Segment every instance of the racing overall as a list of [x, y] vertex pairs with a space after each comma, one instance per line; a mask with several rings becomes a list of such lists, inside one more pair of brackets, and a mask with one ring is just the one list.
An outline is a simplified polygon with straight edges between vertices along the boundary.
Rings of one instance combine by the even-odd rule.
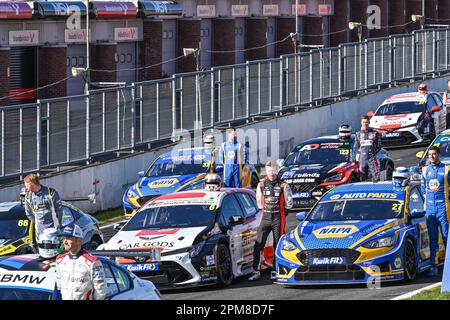
[[370, 129], [366, 131], [359, 130], [356, 134], [355, 148], [359, 153], [359, 162], [360, 180], [363, 181], [369, 180], [368, 179], [369, 170], [372, 176], [372, 181], [379, 181], [380, 177], [380, 171], [379, 162], [376, 158], [376, 153], [380, 150], [381, 142], [380, 134], [374, 130]]
[[224, 168], [223, 177], [224, 175], [224, 187], [232, 187], [239, 188], [241, 187], [243, 159], [243, 148], [240, 143], [227, 141], [221, 144], [221, 157]]
[[101, 262], [97, 257], [92, 256], [87, 252], [82, 250], [76, 255], [72, 255], [68, 252], [58, 255], [56, 259], [56, 270], [57, 274], [56, 287], [60, 292], [62, 300], [104, 300], [106, 295], [107, 289], [105, 278], [105, 274], [103, 266]]
[[448, 173], [450, 167], [446, 166], [441, 162], [439, 164], [435, 165], [430, 164], [422, 169], [422, 174], [421, 185], [422, 191], [425, 196], [426, 221], [430, 240], [430, 259], [432, 265], [437, 263], [435, 261], [436, 253], [439, 247], [438, 239], [438, 228], [440, 228], [445, 247], [447, 245], [448, 225], [448, 214], [450, 214], [449, 193], [449, 178]]
[[257, 237], [254, 247], [253, 269], [257, 271], [259, 270], [260, 258], [261, 252], [271, 231], [273, 232], [273, 245], [274, 249], [273, 268], [275, 268], [275, 252], [277, 244], [282, 234], [284, 234], [285, 224], [285, 209], [290, 209], [293, 205], [292, 193], [288, 184], [278, 179], [271, 181], [266, 177], [258, 184], [257, 191], [257, 197], [258, 207], [262, 209], [262, 220], [257, 232]]
[[63, 211], [60, 198], [57, 192], [52, 188], [44, 186], [41, 186], [40, 192], [35, 193], [28, 191], [25, 197], [25, 211], [28, 218], [31, 221], [35, 224], [35, 231], [36, 241], [38, 240], [39, 236], [45, 229], [53, 227], [59, 230], [61, 222]]

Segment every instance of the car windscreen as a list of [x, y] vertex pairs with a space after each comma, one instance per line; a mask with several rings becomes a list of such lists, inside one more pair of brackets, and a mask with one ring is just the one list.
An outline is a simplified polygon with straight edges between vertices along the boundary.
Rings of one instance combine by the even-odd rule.
[[136, 213], [124, 227], [123, 231], [137, 230], [150, 228], [166, 228], [189, 227], [208, 226], [212, 224], [215, 216], [215, 206], [207, 205], [178, 205], [172, 206], [151, 207], [140, 211]]
[[376, 111], [375, 116], [381, 116], [401, 114], [416, 113], [423, 113], [426, 109], [426, 104], [422, 102], [416, 101], [410, 101], [408, 102], [402, 102], [392, 103], [386, 104], [382, 106]]
[[178, 162], [180, 163], [168, 162], [162, 163], [155, 163], [149, 170], [146, 177], [157, 177], [179, 175], [188, 175], [193, 174], [206, 173], [210, 166], [208, 162], [200, 163]]
[[30, 289], [8, 288], [0, 288], [0, 300], [52, 300], [52, 293], [45, 291], [36, 290]]
[[400, 218], [402, 214], [403, 201], [385, 200], [339, 200], [337, 201], [329, 201], [320, 203], [312, 210], [307, 219], [310, 221], [335, 221], [358, 220], [385, 220], [389, 219]]
[[20, 220], [12, 219], [4, 219], [0, 218], [0, 239], [18, 239], [23, 237], [27, 235], [29, 228], [28, 229], [30, 222], [28, 219], [18, 219]]
[[350, 157], [350, 143], [332, 142], [334, 143], [320, 143], [304, 144], [297, 146], [297, 150], [291, 153], [287, 158], [284, 164], [285, 165], [318, 164], [316, 163], [325, 164], [332, 164], [337, 163], [348, 162]]

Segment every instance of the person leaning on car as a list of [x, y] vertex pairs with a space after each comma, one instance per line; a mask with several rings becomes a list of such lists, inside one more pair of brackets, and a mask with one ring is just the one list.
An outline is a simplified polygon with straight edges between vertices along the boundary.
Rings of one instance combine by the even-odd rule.
[[74, 224], [64, 228], [62, 235], [64, 238], [63, 242], [66, 252], [57, 256], [56, 261], [56, 271], [57, 275], [56, 284], [55, 299], [62, 298], [62, 300], [104, 300], [106, 295], [107, 289], [106, 285], [104, 268], [101, 262], [98, 258], [91, 255], [82, 248], [83, 242], [83, 232], [78, 225]]
[[444, 244], [446, 247], [449, 225], [447, 215], [450, 209], [449, 196], [449, 184], [450, 186], [449, 173], [450, 167], [443, 164], [440, 160], [440, 148], [436, 146], [431, 146], [428, 151], [428, 158], [431, 164], [422, 168], [421, 188], [425, 198], [426, 219], [430, 242], [430, 254], [431, 268], [426, 275], [433, 276], [437, 275], [437, 270], [435, 257], [439, 246], [438, 229], [440, 228]]
[[[278, 178], [276, 164], [270, 161], [265, 164], [266, 176], [258, 185], [256, 194], [258, 206], [262, 211], [262, 220], [257, 233], [257, 238], [254, 247], [253, 269], [254, 269], [253, 275], [248, 279], [251, 281], [256, 280], [261, 277], [259, 270], [260, 266], [260, 258], [261, 252], [265, 245], [268, 235], [273, 231], [273, 245], [274, 249], [273, 268], [275, 268], [275, 250], [278, 242], [285, 229], [285, 209], [291, 209], [293, 205], [292, 193], [288, 184]], [[272, 280], [274, 277], [275, 269], [273, 269], [271, 276]]]
[[24, 179], [26, 191], [24, 202], [24, 206], [26, 214], [29, 220], [33, 222], [35, 226], [35, 231], [36, 241], [38, 241], [39, 237], [44, 230], [48, 228], [53, 228], [60, 229], [63, 211], [61, 201], [58, 193], [55, 189], [41, 185], [39, 178], [36, 174], [29, 174]]

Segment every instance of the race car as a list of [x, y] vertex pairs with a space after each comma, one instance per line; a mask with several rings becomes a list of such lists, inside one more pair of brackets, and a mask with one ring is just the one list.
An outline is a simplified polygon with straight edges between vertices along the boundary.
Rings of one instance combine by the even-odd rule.
[[[25, 213], [25, 209], [19, 201], [0, 203], [0, 256], [6, 255], [17, 254], [32, 253], [31, 245], [34, 237], [34, 226], [28, 219]], [[82, 229], [85, 235], [83, 243], [85, 248], [90, 249], [94, 249], [104, 242], [102, 233], [99, 227], [97, 219], [83, 212], [79, 209], [66, 202], [62, 201], [63, 209], [62, 226], [66, 226], [72, 223], [79, 225]]]
[[[140, 259], [120, 256], [116, 261], [142, 278], [151, 280], [157, 287], [166, 289], [219, 283], [224, 286], [230, 285], [234, 278], [250, 274], [253, 270], [253, 249], [256, 238], [256, 233], [261, 220], [261, 212], [257, 207], [255, 191], [243, 188], [224, 188], [219, 191], [210, 191], [198, 190], [167, 194], [153, 199], [144, 206], [105, 244], [99, 247], [100, 251], [121, 250], [128, 255], [135, 250], [154, 250], [159, 253], [155, 259]], [[263, 253], [266, 262], [271, 263], [273, 256], [272, 240], [269, 239]]]
[[387, 98], [378, 108], [375, 112], [371, 111], [366, 114], [371, 117], [370, 127], [380, 132], [381, 136], [382, 145], [390, 147], [407, 145], [412, 144], [420, 144], [434, 139], [436, 134], [438, 134], [446, 129], [446, 109], [443, 103], [442, 97], [437, 93], [431, 92], [425, 95], [415, 92], [410, 93], [398, 94]]
[[[359, 165], [354, 158], [354, 147], [355, 135], [351, 136], [350, 140], [340, 140], [337, 135], [314, 138], [304, 141], [296, 146], [282, 163], [283, 164], [278, 174], [279, 178], [288, 183], [291, 188], [293, 194], [294, 204], [292, 210], [298, 210], [311, 208], [324, 193], [335, 186], [360, 180], [359, 169]], [[394, 167], [394, 163], [385, 149], [381, 149], [375, 157], [379, 160], [382, 180], [387, 180], [391, 179]]]
[[[413, 280], [417, 274], [430, 268], [430, 257], [429, 238], [423, 205], [424, 201], [420, 185], [414, 182], [401, 191], [394, 190], [391, 182], [380, 182], [378, 183], [361, 183], [342, 185], [326, 193], [309, 213], [304, 212], [297, 214], [300, 224], [289, 233], [282, 236], [276, 250], [276, 283], [291, 285], [363, 283], [374, 281]], [[440, 235], [440, 247], [436, 257], [438, 264], [444, 261], [445, 249]]]
[[[52, 300], [56, 283], [56, 273], [54, 261], [48, 261], [41, 258], [36, 254], [27, 254], [23, 255], [13, 255], [0, 257], [0, 280], [0, 300]], [[99, 256], [105, 271], [105, 278], [107, 285], [106, 300], [161, 300], [161, 295], [154, 285], [149, 281], [140, 279], [135, 275], [108, 259]]]
[[[145, 173], [142, 171], [138, 173], [140, 179], [134, 184], [127, 189], [123, 197], [124, 214], [127, 219], [134, 215], [137, 209], [154, 197], [174, 192], [201, 189], [203, 188], [204, 178], [208, 172], [216, 172], [221, 176], [223, 172], [223, 166], [214, 163], [214, 158], [210, 149], [204, 148], [194, 148], [190, 149], [182, 149], [165, 153], [156, 159], [150, 166]], [[258, 176], [256, 170], [253, 165], [246, 163], [243, 170], [243, 179], [242, 187], [249, 188], [256, 188], [258, 181]]]

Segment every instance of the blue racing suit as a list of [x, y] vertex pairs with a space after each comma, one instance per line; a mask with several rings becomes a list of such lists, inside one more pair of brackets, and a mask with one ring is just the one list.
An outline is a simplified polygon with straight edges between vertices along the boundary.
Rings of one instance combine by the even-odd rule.
[[237, 188], [241, 187], [242, 180], [243, 152], [243, 147], [240, 143], [228, 141], [221, 144], [221, 159], [224, 166], [224, 170], [223, 174], [225, 187], [233, 187]]
[[447, 245], [448, 225], [448, 221], [447, 214], [450, 214], [449, 205], [449, 177], [448, 172], [450, 168], [441, 163], [427, 166], [422, 169], [422, 174], [421, 185], [422, 191], [425, 196], [426, 219], [430, 242], [430, 260], [432, 265], [436, 265], [436, 253], [439, 248], [439, 236], [438, 229], [440, 228], [445, 247]]

